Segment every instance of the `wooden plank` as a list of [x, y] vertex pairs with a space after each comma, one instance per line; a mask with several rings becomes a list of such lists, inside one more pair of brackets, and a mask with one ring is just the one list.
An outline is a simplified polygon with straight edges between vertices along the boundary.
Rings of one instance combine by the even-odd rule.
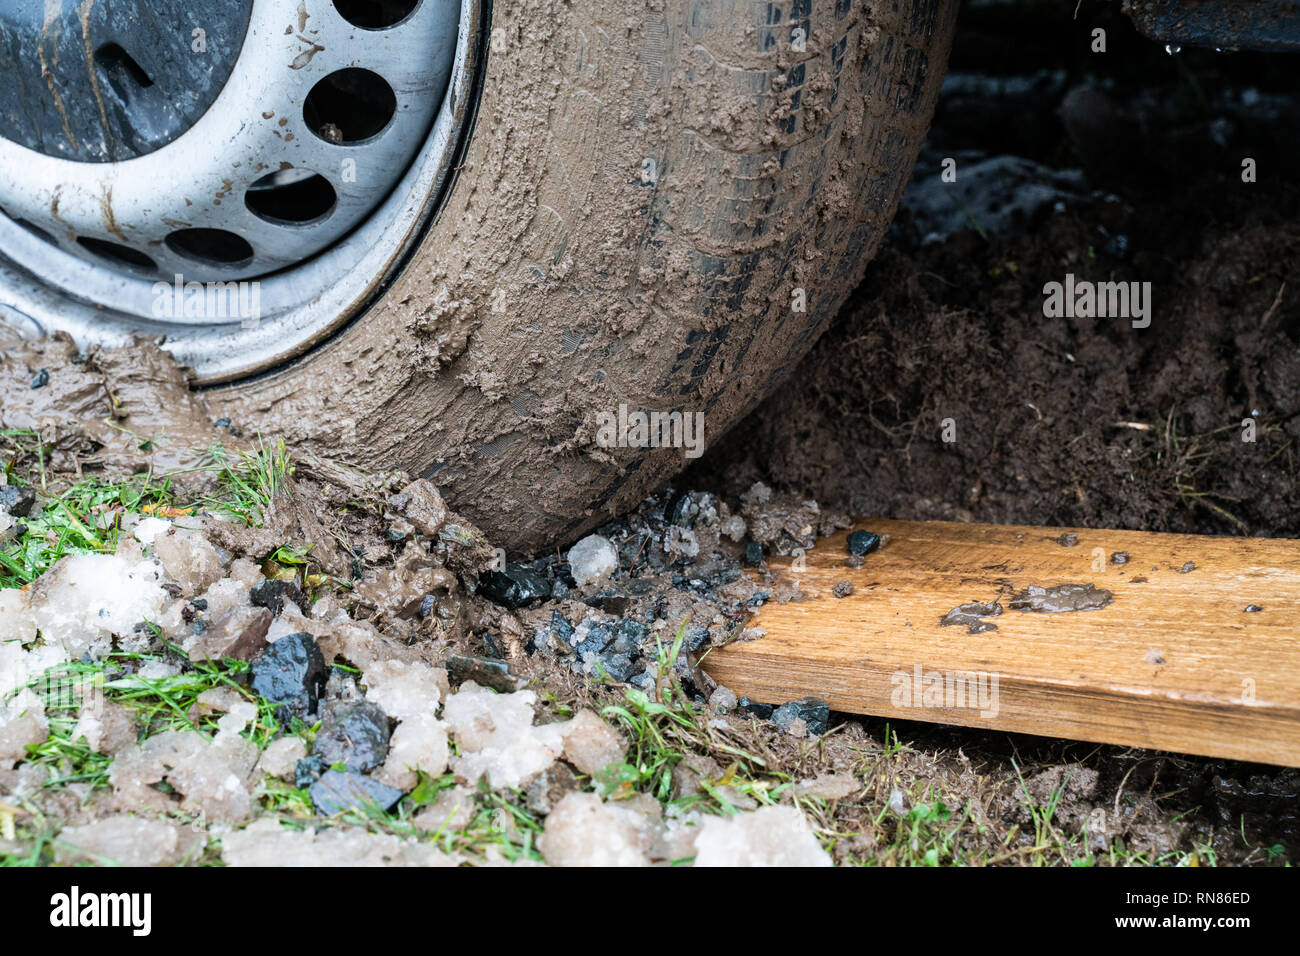
[[[845, 567], [847, 531], [825, 539], [806, 555], [806, 569], [796, 572], [788, 558], [770, 561], [773, 585], [797, 583], [808, 600], [766, 604], [751, 625], [765, 629], [765, 637], [714, 650], [703, 660], [706, 671], [737, 694], [776, 704], [805, 696], [820, 696], [838, 711], [998, 729], [1300, 767], [1300, 541], [1176, 535], [1113, 530], [877, 520], [858, 525], [888, 538], [858, 569]], [[1110, 590], [1113, 602], [1097, 610], [1051, 613], [1011, 610], [1007, 601], [1030, 584], [1049, 587], [1069, 583]], [[972, 601], [1002, 603], [1002, 614], [983, 618], [998, 629], [972, 635], [967, 627], [939, 625], [953, 607]], [[844, 580], [855, 586], [850, 597], [834, 598], [831, 587]], [[1063, 546], [1060, 536], [1077, 534], [1077, 545]], [[1110, 563], [1115, 552], [1127, 552], [1128, 563]]]

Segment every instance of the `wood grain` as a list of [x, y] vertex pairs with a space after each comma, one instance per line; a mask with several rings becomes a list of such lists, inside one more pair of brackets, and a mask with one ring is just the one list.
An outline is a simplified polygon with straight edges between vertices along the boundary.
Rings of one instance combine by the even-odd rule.
[[[773, 594], [796, 581], [806, 600], [766, 604], [751, 625], [766, 630], [766, 637], [713, 650], [702, 663], [714, 678], [740, 695], [775, 703], [816, 695], [843, 712], [956, 724], [1295, 766], [1300, 766], [1300, 541], [1176, 535], [1113, 530], [874, 520], [857, 526], [888, 537], [857, 569], [844, 566], [847, 531], [825, 539], [806, 555], [806, 569], [795, 571], [789, 558], [770, 561]], [[1029, 585], [1051, 586], [1088, 583], [1112, 592], [1113, 603], [1096, 610], [1050, 614], [1006, 609], [1008, 597]], [[1004, 606], [995, 630], [973, 635], [963, 626], [939, 626], [941, 618], [960, 603], [997, 601]], [[855, 586], [850, 597], [835, 598], [831, 588], [843, 580]], [[1077, 535], [1077, 544], [1067, 548], [1058, 539], [1067, 532]], [[1127, 564], [1110, 563], [1115, 552], [1127, 552]]]

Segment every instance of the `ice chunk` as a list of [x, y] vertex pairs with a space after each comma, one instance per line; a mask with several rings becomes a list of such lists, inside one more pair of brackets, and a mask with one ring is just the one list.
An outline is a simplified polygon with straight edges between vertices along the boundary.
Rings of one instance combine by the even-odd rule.
[[461, 755], [451, 762], [459, 779], [472, 783], [486, 774], [492, 786], [497, 788], [518, 786], [549, 766], [563, 750], [563, 731], [560, 723], [532, 727], [533, 707], [536, 698], [532, 691], [498, 694], [467, 681], [447, 702], [443, 715], [460, 745]]
[[252, 743], [234, 734], [221, 732], [211, 742], [195, 731], [169, 731], [127, 748], [118, 754], [109, 769], [109, 778], [121, 804], [160, 807], [159, 793], [153, 785], [164, 780], [183, 796], [180, 808], [215, 822], [240, 822], [252, 814], [252, 800], [247, 784], [259, 751]]
[[73, 741], [84, 737], [91, 750], [103, 754], [115, 754], [135, 741], [137, 732], [134, 720], [129, 710], [111, 701], [99, 700], [82, 708], [72, 734]]
[[5, 701], [0, 701], [0, 770], [10, 770], [16, 762], [26, 758], [26, 746], [42, 744], [48, 737], [48, 724], [44, 714], [44, 706], [41, 698], [29, 690], [23, 689]]
[[178, 675], [180, 671], [179, 667], [171, 663], [161, 660], [149, 660], [139, 668], [137, 675], [140, 679], [148, 681], [158, 681]]
[[823, 867], [832, 865], [831, 858], [818, 842], [803, 814], [795, 807], [769, 806], [750, 812], [741, 813], [728, 817], [707, 817], [699, 828], [695, 841], [697, 851], [695, 865], [717, 867], [772, 866]]
[[594, 583], [607, 578], [619, 568], [617, 550], [611, 541], [601, 535], [589, 535], [573, 545], [567, 555], [571, 572], [578, 586]]
[[364, 680], [367, 687], [367, 698], [380, 706], [390, 716], [400, 721], [423, 715], [434, 716], [447, 687], [447, 676], [445, 670], [424, 665], [393, 660], [374, 663], [364, 669]]
[[229, 569], [229, 579], [239, 583], [250, 589], [262, 581], [264, 577], [257, 563], [250, 559], [241, 557], [233, 561]]
[[429, 713], [413, 715], [402, 721], [392, 735], [387, 758], [383, 766], [373, 775], [383, 782], [400, 790], [408, 791], [414, 788], [418, 781], [417, 770], [435, 777], [445, 772], [448, 764], [449, 754], [446, 725]]
[[545, 831], [538, 839], [538, 847], [547, 863], [554, 866], [645, 866], [650, 864], [649, 854], [654, 840], [654, 824], [650, 817], [642, 813], [610, 803], [604, 803], [595, 794], [573, 793], [563, 798], [547, 817]]
[[173, 528], [168, 533], [158, 535], [153, 539], [152, 553], [161, 563], [168, 578], [180, 586], [186, 595], [196, 595], [223, 577], [223, 568], [220, 556], [212, 544], [199, 532]]
[[294, 774], [297, 762], [307, 756], [306, 743], [298, 736], [286, 736], [273, 741], [262, 753], [257, 769], [260, 773], [288, 780]]
[[208, 621], [216, 621], [227, 613], [238, 608], [251, 608], [251, 603], [249, 599], [250, 589], [248, 585], [231, 577], [214, 582], [203, 594], [202, 598], [206, 603], [204, 615]]
[[202, 850], [205, 840], [202, 834], [166, 821], [126, 815], [114, 815], [86, 825], [64, 828], [54, 842], [56, 862], [63, 866], [86, 862], [101, 865], [149, 866], [172, 865], [193, 860]]
[[141, 518], [134, 526], [132, 530], [132, 536], [139, 542], [147, 547], [153, 545], [157, 538], [171, 530], [171, 522], [152, 516]]
[[412, 821], [416, 826], [424, 830], [436, 832], [441, 830], [454, 831], [460, 830], [467, 826], [473, 818], [475, 811], [475, 791], [469, 788], [457, 785], [442, 792], [433, 803], [419, 812]]
[[430, 866], [457, 866], [460, 860], [423, 843], [386, 834], [374, 834], [364, 830], [341, 827], [316, 831], [287, 829], [274, 819], [262, 819], [241, 830], [228, 833], [222, 838], [222, 858], [227, 865], [245, 867]]
[[17, 588], [0, 590], [0, 644], [7, 642], [28, 643], [36, 639], [36, 624], [31, 610], [27, 592]]
[[93, 658], [100, 658], [110, 649], [113, 635], [130, 635], [139, 623], [160, 620], [168, 595], [161, 585], [162, 572], [158, 565], [149, 561], [134, 563], [114, 555], [98, 554], [78, 554], [64, 557], [32, 586], [30, 602], [36, 624], [46, 642], [62, 644], [74, 660], [89, 652]]
[[561, 725], [564, 735], [563, 757], [581, 772], [593, 776], [601, 772], [610, 764], [621, 764], [625, 759], [626, 743], [619, 733], [592, 711], [583, 709], [571, 720]]

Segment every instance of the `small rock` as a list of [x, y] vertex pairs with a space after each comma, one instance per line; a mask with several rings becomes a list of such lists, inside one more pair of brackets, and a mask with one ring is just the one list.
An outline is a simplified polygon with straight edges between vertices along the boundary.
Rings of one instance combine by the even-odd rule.
[[738, 707], [757, 718], [763, 720], [771, 719], [774, 711], [773, 705], [754, 701], [746, 696], [741, 696], [736, 703]]
[[724, 686], [719, 685], [708, 698], [708, 706], [716, 713], [722, 715], [729, 713], [737, 707], [738, 701], [734, 692]]
[[303, 717], [316, 710], [321, 691], [328, 678], [328, 670], [319, 647], [311, 634], [300, 632], [283, 637], [269, 646], [253, 662], [251, 668], [252, 679], [250, 686], [253, 692], [273, 703], [281, 705], [282, 721], [289, 715]]
[[759, 542], [751, 540], [746, 545], [742, 562], [746, 567], [755, 568], [761, 566], [763, 559], [763, 547]]
[[1247, 606], [1244, 610], [1245, 613], [1255, 613], [1260, 612], [1265, 609], [1261, 606], [1253, 603]]
[[403, 488], [401, 492], [390, 500], [390, 509], [395, 512], [404, 516], [420, 534], [429, 537], [437, 535], [444, 525], [448, 515], [448, 509], [436, 487], [426, 479], [418, 479]]
[[854, 586], [849, 580], [843, 580], [838, 582], [833, 586], [832, 591], [833, 596], [837, 598], [844, 598], [854, 594]]
[[529, 565], [512, 565], [504, 571], [489, 571], [481, 580], [479, 591], [483, 596], [495, 603], [513, 610], [531, 603], [549, 598], [552, 585], [545, 576]]
[[1192, 571], [1197, 567], [1193, 561], [1188, 561], [1179, 569], [1179, 573], [1187, 574]]
[[30, 384], [30, 389], [38, 389], [47, 385], [49, 381], [49, 371], [45, 368], [41, 368], [32, 378]]
[[459, 684], [469, 681], [505, 693], [510, 693], [518, 689], [519, 679], [510, 673], [506, 661], [460, 655], [454, 655], [446, 661], [447, 673], [452, 682]]
[[27, 517], [37, 498], [34, 490], [28, 487], [3, 484], [0, 488], [0, 509], [15, 517]]
[[617, 550], [607, 538], [599, 535], [590, 535], [576, 542], [568, 553], [567, 559], [573, 576], [577, 586], [583, 586], [603, 580], [611, 576], [619, 567]]
[[1127, 564], [1131, 558], [1126, 551], [1120, 551], [1118, 552], [1114, 552], [1110, 557], [1110, 563], [1117, 565]]
[[310, 604], [300, 588], [293, 582], [276, 579], [267, 579], [251, 588], [249, 599], [252, 605], [267, 608], [278, 618], [287, 599], [296, 604], [304, 616], [310, 616]]
[[356, 700], [333, 706], [323, 723], [315, 742], [315, 753], [321, 756], [328, 765], [344, 764], [350, 771], [365, 772], [381, 765], [388, 756], [390, 733], [387, 715], [376, 705], [366, 700]]
[[847, 547], [850, 554], [857, 556], [865, 556], [878, 548], [881, 540], [879, 535], [871, 532], [859, 530], [851, 533], [847, 539]]
[[1066, 532], [1054, 539], [1061, 547], [1075, 547], [1078, 543], [1078, 534]]
[[772, 712], [771, 719], [781, 729], [789, 731], [794, 721], [802, 720], [809, 734], [819, 736], [827, 732], [829, 721], [829, 706], [826, 701], [815, 697], [806, 697], [788, 703], [777, 708]]
[[318, 812], [324, 815], [331, 815], [347, 810], [373, 807], [383, 811], [391, 809], [404, 795], [402, 791], [360, 774], [329, 769], [309, 787], [310, 796]]
[[295, 761], [294, 774], [295, 787], [299, 789], [308, 789], [323, 775], [327, 768], [325, 760], [320, 755], [312, 755]]

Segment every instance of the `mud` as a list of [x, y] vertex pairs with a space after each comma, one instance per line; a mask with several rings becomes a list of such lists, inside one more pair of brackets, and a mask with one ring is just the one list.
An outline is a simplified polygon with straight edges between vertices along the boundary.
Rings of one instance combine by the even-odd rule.
[[939, 620], [940, 626], [966, 626], [969, 634], [978, 634], [997, 630], [997, 624], [981, 619], [1001, 615], [1003, 606], [998, 602], [986, 603], [970, 602], [953, 608]]
[[188, 374], [154, 343], [141, 340], [129, 348], [92, 348], [83, 353], [65, 336], [33, 341], [6, 339], [0, 330], [0, 428], [35, 432], [47, 451], [52, 470], [118, 475], [148, 471], [174, 474], [180, 486], [188, 480], [201, 484], [209, 473], [201, 469], [208, 451], [217, 443], [238, 444], [228, 430], [217, 428], [202, 396], [190, 390]]
[[1110, 591], [1096, 588], [1093, 584], [1067, 584], [1048, 587], [1030, 584], [1022, 591], [1008, 599], [1007, 606], [1012, 609], [1037, 613], [1068, 613], [1101, 609], [1112, 603], [1113, 597]]

